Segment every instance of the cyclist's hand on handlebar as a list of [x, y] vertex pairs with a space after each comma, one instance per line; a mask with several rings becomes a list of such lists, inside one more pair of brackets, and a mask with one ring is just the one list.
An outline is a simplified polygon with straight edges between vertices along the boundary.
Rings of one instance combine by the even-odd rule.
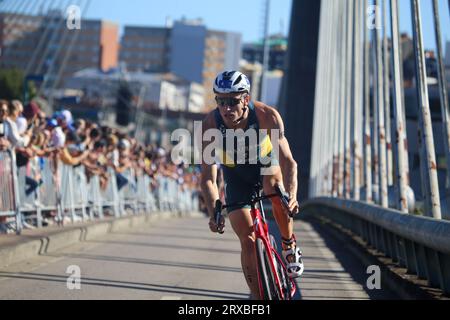
[[283, 190], [283, 188], [279, 185], [275, 185], [275, 190], [281, 199], [283, 210], [288, 216], [292, 218], [293, 217], [297, 214], [299, 213], [299, 204], [297, 200], [297, 198], [295, 194], [289, 194]]
[[212, 218], [210, 218], [209, 224], [210, 230], [214, 233], [223, 233], [223, 232], [225, 225], [225, 220], [223, 216], [221, 216], [220, 219], [219, 225], [217, 225], [217, 224], [214, 217]]
[[289, 200], [288, 208], [289, 212], [293, 215], [297, 215], [299, 212], [299, 204], [297, 200], [296, 196], [291, 196]]

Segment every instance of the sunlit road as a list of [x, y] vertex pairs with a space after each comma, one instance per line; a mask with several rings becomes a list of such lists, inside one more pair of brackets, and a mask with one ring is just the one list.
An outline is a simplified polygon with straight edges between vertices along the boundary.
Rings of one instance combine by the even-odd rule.
[[[240, 248], [237, 239], [228, 226], [227, 232], [221, 236], [210, 233], [205, 218], [185, 218], [158, 221], [144, 230], [110, 234], [96, 241], [87, 241], [18, 265], [13, 265], [0, 271], [0, 299], [149, 299], [153, 300], [168, 299], [176, 300], [197, 299], [249, 299], [249, 293], [240, 266]], [[295, 228], [302, 245], [306, 270], [303, 278], [299, 279], [300, 295], [296, 298], [311, 299], [388, 299], [394, 297], [386, 291], [370, 292], [364, 288], [367, 276], [366, 269], [345, 251], [345, 245], [317, 232], [314, 226], [308, 222], [296, 221]], [[79, 266], [81, 273], [80, 288], [68, 289], [77, 283], [66, 279], [71, 275], [65, 272], [69, 266]], [[275, 224], [271, 224], [272, 230], [276, 230]]]

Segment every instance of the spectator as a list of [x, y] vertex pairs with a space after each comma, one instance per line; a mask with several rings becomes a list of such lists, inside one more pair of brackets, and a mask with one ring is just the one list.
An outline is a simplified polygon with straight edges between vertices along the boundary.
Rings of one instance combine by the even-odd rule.
[[39, 146], [39, 134], [33, 135], [29, 145], [25, 150], [25, 152], [16, 152], [17, 159], [23, 159], [22, 162], [17, 162], [18, 168], [26, 167], [26, 174], [25, 178], [26, 188], [25, 193], [27, 197], [34, 193], [37, 189], [43, 182], [39, 173], [38, 168], [39, 164], [36, 162], [38, 153], [37, 149]]
[[64, 147], [65, 145], [66, 140], [66, 136], [61, 127], [59, 127], [57, 121], [53, 119], [52, 119], [48, 121], [47, 122], [47, 128], [49, 131], [51, 136], [50, 140], [51, 140], [50, 146], [56, 148], [56, 149], [60, 149]]
[[26, 118], [25, 118], [21, 116], [17, 118], [16, 123], [18, 130], [19, 134], [22, 135], [27, 131], [28, 125]]
[[129, 158], [130, 152], [130, 143], [127, 139], [122, 139], [119, 143], [119, 154], [118, 165], [115, 169], [116, 173], [117, 184], [119, 191], [130, 182], [129, 181], [125, 176], [124, 173], [127, 169], [131, 168], [132, 164]]
[[92, 152], [90, 152], [87, 158], [82, 162], [85, 167], [88, 180], [89, 181], [92, 176], [95, 175], [99, 176], [100, 182], [100, 186], [102, 190], [106, 190], [109, 179], [107, 169], [107, 160], [105, 156], [106, 150], [106, 141], [102, 140], [95, 142]]
[[67, 165], [76, 166], [80, 165], [83, 160], [86, 159], [89, 154], [89, 149], [83, 150], [80, 146], [80, 140], [78, 136], [73, 132], [69, 132], [66, 137], [65, 146], [60, 152], [60, 158], [63, 163]]
[[33, 130], [29, 129], [22, 135], [20, 135], [17, 126], [16, 121], [19, 116], [23, 111], [23, 107], [20, 101], [16, 100], [12, 100], [8, 105], [8, 116], [5, 122], [5, 128], [6, 136], [13, 147], [26, 147], [31, 139], [32, 131]]
[[30, 103], [26, 105], [23, 111], [23, 115], [29, 123], [32, 123], [38, 118], [41, 111], [38, 105], [34, 102], [30, 102]]
[[[23, 118], [19, 117], [23, 111], [23, 107], [19, 100], [14, 100], [9, 103], [9, 116], [7, 120], [9, 131], [8, 137], [13, 146], [15, 146], [16, 156], [16, 162], [18, 169], [24, 167], [28, 167], [31, 158], [35, 157], [36, 155], [30, 144], [30, 142], [32, 135], [32, 127], [27, 129], [27, 122], [23, 123]], [[32, 177], [30, 170], [26, 170], [25, 182], [26, 184], [26, 195], [29, 196], [37, 189], [42, 182], [38, 180], [38, 181]], [[34, 116], [30, 119], [34, 119], [35, 115]], [[19, 123], [19, 126], [16, 124]]]
[[85, 132], [86, 128], [86, 122], [84, 120], [80, 119], [79, 119], [75, 121], [73, 126], [74, 126], [75, 129], [77, 134], [80, 135], [84, 132]]
[[5, 123], [7, 118], [8, 112], [8, 102], [4, 100], [0, 100], [0, 151], [3, 151], [7, 149], [11, 146], [11, 144], [8, 139], [6, 133], [6, 127]]
[[[42, 181], [41, 174], [45, 162], [44, 157], [52, 160], [50, 168], [54, 174], [53, 179], [55, 184], [58, 180], [57, 167], [58, 160], [69, 166], [82, 166], [89, 182], [92, 176], [98, 176], [101, 190], [107, 190], [110, 179], [109, 168], [113, 168], [118, 189], [122, 189], [128, 184], [136, 185], [137, 178], [145, 174], [152, 178], [148, 190], [154, 190], [157, 186], [157, 176], [161, 175], [178, 181], [180, 191], [198, 188], [198, 173], [183, 165], [177, 166], [170, 162], [167, 156], [168, 152], [162, 148], [158, 148], [154, 145], [143, 145], [131, 136], [112, 128], [81, 119], [74, 120], [71, 113], [67, 109], [57, 113], [51, 118], [47, 118], [36, 103], [27, 104], [24, 109], [19, 101], [8, 102], [0, 99], [0, 151], [9, 148], [14, 148], [19, 167], [26, 167], [26, 195], [30, 195], [36, 191]], [[133, 176], [127, 173], [132, 168]], [[18, 117], [22, 112], [24, 117]], [[4, 221], [0, 220], [0, 227]]]
[[95, 126], [90, 130], [89, 135], [89, 137], [90, 141], [94, 143], [98, 141], [102, 138], [101, 133], [97, 126]]
[[75, 132], [76, 130], [73, 125], [73, 120], [72, 115], [69, 110], [64, 110], [59, 112], [55, 113], [56, 120], [58, 121], [58, 124], [66, 134], [69, 132]]
[[118, 140], [117, 136], [113, 135], [109, 135], [111, 136], [108, 136], [106, 141], [107, 143], [107, 154], [108, 164], [112, 167], [114, 168], [119, 166], [119, 152], [117, 148], [118, 144]]
[[[5, 123], [7, 118], [8, 110], [8, 102], [4, 100], [0, 100], [0, 152], [8, 149], [11, 145], [9, 141], [6, 137], [5, 127]], [[0, 217], [0, 234], [9, 232], [8, 228], [3, 224], [7, 221], [7, 217]], [[5, 169], [2, 163], [0, 161], [0, 175], [3, 176]], [[0, 197], [0, 209], [3, 208], [2, 197]]]

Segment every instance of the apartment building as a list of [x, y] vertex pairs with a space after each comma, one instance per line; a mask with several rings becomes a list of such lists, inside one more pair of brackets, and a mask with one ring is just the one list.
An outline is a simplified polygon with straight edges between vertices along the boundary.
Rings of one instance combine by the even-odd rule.
[[[269, 49], [268, 71], [279, 70], [285, 70], [285, 63], [287, 52], [287, 40], [284, 36], [280, 35], [275, 35], [270, 37], [268, 41]], [[257, 62], [261, 64], [263, 63], [264, 51], [263, 41], [259, 41], [261, 42], [244, 44], [243, 47], [243, 59], [244, 59], [251, 63], [255, 63]]]
[[74, 73], [82, 69], [95, 67], [105, 71], [118, 66], [119, 38], [118, 25], [110, 22], [98, 20], [82, 20], [80, 29], [68, 29], [63, 14], [55, 10], [44, 16], [37, 16], [9, 14], [0, 14], [0, 68], [17, 68], [23, 70], [28, 75], [33, 74], [46, 75], [45, 83], [50, 88], [62, 86], [67, 78]]
[[121, 41], [120, 60], [121, 62], [125, 62], [129, 71], [134, 72], [138, 71], [155, 72], [164, 72], [168, 71], [169, 47], [170, 28], [152, 27], [141, 27], [127, 26], [124, 30], [124, 34]]
[[120, 61], [125, 63], [129, 72], [154, 72], [159, 73], [170, 72], [187, 81], [204, 85], [205, 112], [214, 107], [214, 95], [212, 91], [212, 84], [217, 74], [226, 69], [238, 69], [241, 53], [241, 35], [236, 33], [208, 30], [201, 19], [193, 20], [184, 19], [176, 22], [171, 27], [146, 27], [126, 26], [121, 42]]
[[175, 22], [172, 31], [170, 42], [170, 58], [169, 71], [189, 81], [203, 84], [205, 91], [204, 101], [205, 101], [204, 113], [215, 108], [214, 94], [212, 90], [215, 77], [224, 70], [238, 70], [240, 57], [241, 35], [236, 33], [208, 30], [201, 20], [184, 20]]
[[37, 35], [41, 29], [43, 22], [43, 17], [22, 15], [16, 14], [15, 15], [4, 13], [0, 13], [0, 68], [10, 67], [21, 68], [26, 67], [30, 54], [37, 46], [39, 42], [39, 38]]

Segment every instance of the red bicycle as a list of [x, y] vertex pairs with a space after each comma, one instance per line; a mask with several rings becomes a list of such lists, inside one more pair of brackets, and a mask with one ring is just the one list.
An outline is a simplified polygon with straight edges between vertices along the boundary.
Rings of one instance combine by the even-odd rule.
[[[219, 199], [216, 203], [215, 214], [215, 220], [218, 226], [221, 219], [223, 209], [236, 206], [247, 205], [251, 205], [251, 215], [254, 222], [253, 224], [255, 236], [255, 245], [257, 261], [258, 280], [261, 300], [292, 300], [296, 290], [296, 286], [295, 281], [289, 278], [287, 269], [278, 252], [276, 243], [274, 237], [269, 233], [268, 224], [266, 221], [263, 205], [263, 201], [270, 198], [279, 197], [286, 209], [288, 206], [289, 200], [288, 196], [284, 193], [278, 185], [275, 186], [276, 194], [261, 196], [262, 187], [259, 183], [255, 188], [254, 194], [249, 202], [242, 202], [230, 204], [223, 206]], [[224, 233], [223, 228], [219, 230], [220, 235]], [[288, 215], [292, 218], [294, 214], [290, 213]]]

